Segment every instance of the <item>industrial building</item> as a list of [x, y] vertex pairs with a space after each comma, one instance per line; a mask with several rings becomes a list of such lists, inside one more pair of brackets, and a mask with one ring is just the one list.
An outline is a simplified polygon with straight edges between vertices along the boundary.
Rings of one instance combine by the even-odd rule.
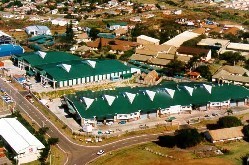
[[38, 159], [40, 156], [40, 152], [46, 147], [33, 135], [15, 118], [1, 118], [0, 121], [0, 126], [1, 124], [0, 130], [0, 134], [2, 139], [8, 148], [11, 148], [14, 153], [16, 156], [15, 157], [17, 164], [22, 164], [26, 163], [31, 162]]
[[12, 56], [15, 63], [19, 68], [27, 70], [27, 74], [31, 76], [36, 75], [39, 79], [42, 85], [51, 84], [53, 88], [60, 87], [70, 86], [93, 82], [97, 82], [103, 80], [111, 80], [118, 79], [122, 76], [133, 73], [139, 71], [139, 69], [133, 68], [130, 67], [117, 60], [110, 60], [88, 59], [84, 60], [77, 56], [70, 54], [62, 52], [43, 52], [39, 51], [34, 53], [27, 53], [23, 55], [18, 56]]
[[114, 90], [94, 91], [81, 91], [74, 94], [66, 95], [64, 98], [70, 112], [76, 115], [83, 125], [87, 123], [90, 124], [94, 124], [98, 121], [118, 121], [122, 120], [129, 121], [155, 117], [162, 117], [169, 114], [176, 113], [189, 112], [195, 109], [201, 110], [218, 109], [226, 108], [233, 106], [244, 105], [248, 103], [249, 90], [247, 88], [230, 84], [226, 84], [220, 85], [220, 84], [198, 83], [182, 83], [168, 82], [156, 86], [148, 87], [140, 87], [132, 88], [128, 87], [122, 88], [117, 88]]

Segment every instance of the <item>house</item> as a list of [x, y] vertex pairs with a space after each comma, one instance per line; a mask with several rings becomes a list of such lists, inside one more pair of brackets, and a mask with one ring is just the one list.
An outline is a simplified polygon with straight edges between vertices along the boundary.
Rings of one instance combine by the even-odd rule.
[[22, 164], [31, 162], [36, 160], [40, 158], [40, 154], [45, 147], [37, 138], [33, 135], [15, 118], [1, 118], [0, 121], [0, 126], [1, 124], [0, 130], [0, 134], [1, 138], [6, 145], [8, 145], [15, 155], [14, 160], [15, 158], [17, 164]]
[[76, 35], [76, 39], [74, 39], [78, 42], [76, 43], [85, 42], [90, 42], [91, 40], [87, 33], [85, 32], [86, 33], [81, 33]]
[[142, 21], [140, 17], [138, 16], [130, 18], [130, 21], [135, 22], [141, 22]]
[[176, 54], [178, 56], [187, 56], [191, 57], [195, 56], [200, 57], [200, 60], [205, 61], [209, 61], [211, 58], [211, 50], [209, 49], [197, 48], [191, 47], [181, 46], [177, 49]]
[[189, 31], [183, 31], [185, 32], [181, 33], [169, 40], [162, 44], [165, 45], [171, 45], [176, 47], [180, 47], [183, 43], [184, 42], [197, 37], [201, 35], [200, 34]]
[[[170, 114], [183, 113], [192, 111], [195, 106], [197, 110], [222, 109], [227, 108], [231, 106], [244, 105], [248, 103], [249, 90], [241, 86], [230, 84], [225, 84], [221, 85], [199, 82], [184, 82], [180, 83], [170, 82], [164, 82], [159, 85], [144, 87], [132, 87], [134, 88], [127, 87], [115, 88], [115, 90], [106, 90], [91, 92], [93, 91], [78, 91], [73, 94], [65, 95], [64, 98], [68, 107], [70, 112], [73, 112], [81, 122], [81, 125], [88, 124], [96, 125], [97, 122], [106, 122], [110, 121], [117, 122], [121, 120], [129, 121], [152, 118], [159, 118]], [[153, 72], [153, 77], [157, 76]]]
[[119, 54], [123, 54], [124, 52], [129, 50], [138, 46], [139, 44], [135, 42], [126, 41], [115, 39], [113, 39], [99, 38], [92, 42], [87, 42], [86, 45], [91, 48], [93, 49], [91, 50], [96, 50], [100, 47], [102, 47], [109, 46], [110, 50], [110, 53]]
[[133, 54], [130, 58], [130, 60], [133, 60], [149, 64], [149, 65], [154, 66], [162, 67], [166, 66], [169, 62], [175, 58], [176, 48], [176, 47], [168, 45], [153, 45], [149, 44], [151, 45], [145, 45], [141, 47], [136, 48], [135, 54]]
[[209, 131], [205, 133], [205, 137], [213, 143], [222, 142], [228, 141], [239, 140], [243, 139], [244, 135], [242, 132], [243, 126], [238, 126], [240, 127], [235, 127], [219, 129], [215, 130], [209, 130]]
[[141, 44], [142, 45], [159, 45], [160, 41], [161, 40], [157, 39], [144, 35], [141, 35], [137, 37], [137, 43]]
[[63, 26], [67, 25], [69, 22], [66, 20], [62, 18], [55, 18], [57, 19], [52, 19], [51, 21], [52, 25], [56, 25]]
[[123, 28], [122, 29], [128, 30], [128, 26], [126, 22], [109, 22], [108, 24], [107, 22], [107, 27], [106, 25], [107, 29], [111, 30], [115, 30]]
[[123, 35], [127, 33], [129, 31], [126, 29], [121, 28], [114, 30], [114, 32], [117, 37]]
[[226, 65], [217, 70], [212, 77], [212, 81], [214, 82], [223, 83], [232, 83], [242, 85], [249, 86], [249, 71], [242, 67], [238, 66], [232, 66]]
[[173, 14], [177, 15], [181, 15], [182, 14], [182, 10], [176, 10], [172, 12], [174, 13]]
[[205, 38], [207, 39], [203, 39], [198, 43], [197, 44], [197, 45], [202, 46], [207, 46], [211, 49], [217, 50], [218, 52], [219, 53], [224, 50], [225, 50], [228, 45], [231, 42], [228, 40], [221, 39]]
[[25, 28], [25, 32], [29, 35], [35, 36], [38, 35], [51, 35], [51, 31], [50, 30], [47, 26], [42, 26], [37, 25], [33, 26], [29, 26]]
[[189, 71], [191, 72], [187, 72], [187, 76], [192, 79], [196, 79], [201, 78], [201, 76], [199, 72], [195, 72]]

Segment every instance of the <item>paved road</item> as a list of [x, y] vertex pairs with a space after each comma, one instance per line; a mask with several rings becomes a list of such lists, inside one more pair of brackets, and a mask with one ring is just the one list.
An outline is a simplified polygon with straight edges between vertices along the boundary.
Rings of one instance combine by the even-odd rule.
[[74, 142], [57, 129], [57, 127], [33, 105], [27, 100], [23, 96], [27, 94], [28, 93], [20, 93], [14, 88], [9, 84], [0, 79], [0, 87], [4, 89], [12, 98], [16, 103], [16, 107], [23, 113], [25, 113], [40, 127], [41, 127], [45, 126], [50, 128], [47, 134], [51, 137], [58, 137], [59, 139], [58, 147], [62, 149], [62, 150], [67, 156], [65, 162], [65, 164], [83, 165], [99, 156], [96, 155], [96, 154], [98, 150], [102, 149], [106, 151], [106, 152], [114, 150], [120, 148], [144, 142], [155, 140], [157, 139], [158, 135], [146, 135], [134, 137], [122, 140], [101, 146], [95, 146], [89, 147], [91, 146], [85, 146], [74, 143]]

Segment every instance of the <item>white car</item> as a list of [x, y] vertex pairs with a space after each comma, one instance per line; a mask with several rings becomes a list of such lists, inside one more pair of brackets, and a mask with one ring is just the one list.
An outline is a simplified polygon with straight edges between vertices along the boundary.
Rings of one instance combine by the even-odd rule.
[[99, 150], [97, 153], [97, 155], [101, 155], [104, 154], [104, 150]]

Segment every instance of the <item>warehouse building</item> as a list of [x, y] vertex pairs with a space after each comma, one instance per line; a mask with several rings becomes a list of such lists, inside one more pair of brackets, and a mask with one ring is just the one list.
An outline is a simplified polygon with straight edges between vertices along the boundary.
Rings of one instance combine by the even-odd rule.
[[27, 69], [27, 74], [32, 75], [30, 76], [36, 75], [43, 86], [47, 84], [47, 83], [51, 84], [53, 88], [70, 86], [88, 83], [93, 82], [97, 82], [103, 80], [117, 80], [121, 77], [125, 75], [133, 73], [139, 71], [139, 69], [129, 67], [125, 65], [117, 60], [107, 60], [89, 59], [83, 60], [76, 56], [67, 53], [61, 52], [43, 52], [39, 51], [35, 53], [28, 53], [24, 55], [18, 56], [13, 56], [13, 59], [20, 69]]
[[81, 91], [74, 94], [66, 95], [64, 98], [70, 112], [75, 115], [80, 120], [82, 125], [87, 123], [94, 124], [98, 121], [118, 121], [122, 120], [129, 121], [154, 117], [162, 117], [169, 114], [175, 113], [190, 112], [194, 109], [205, 110], [214, 109], [221, 109], [233, 106], [244, 105], [248, 103], [249, 90], [243, 87], [230, 84], [225, 84], [221, 85], [217, 84], [197, 83], [181, 83], [170, 82], [151, 87], [141, 87], [131, 88], [127, 87], [123, 88], [117, 88], [114, 90], [94, 91], [96, 92], [88, 91]]
[[15, 158], [18, 164], [21, 164], [31, 162], [38, 159], [40, 157], [40, 153], [45, 147], [41, 142], [24, 127], [17, 119], [13, 118], [4, 118], [0, 119], [0, 125], [1, 125], [0, 129], [0, 133], [1, 137], [6, 144], [7, 148], [11, 148], [15, 155], [16, 155]]

